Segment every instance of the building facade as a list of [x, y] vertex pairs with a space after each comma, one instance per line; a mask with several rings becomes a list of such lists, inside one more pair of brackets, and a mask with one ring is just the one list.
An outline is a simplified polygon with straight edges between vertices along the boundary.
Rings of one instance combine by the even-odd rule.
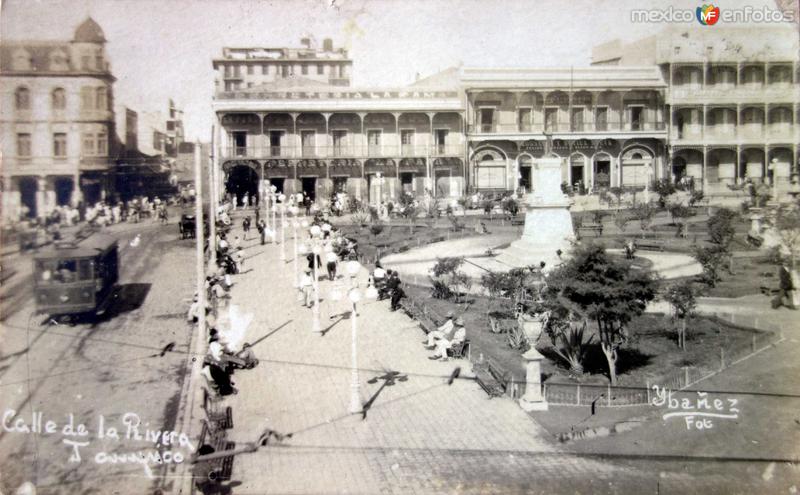
[[503, 191], [535, 187], [531, 182], [533, 159], [545, 157], [559, 158], [562, 163], [562, 182], [577, 191], [620, 186], [644, 186], [647, 181], [663, 176], [667, 131], [663, 113], [665, 85], [657, 67], [604, 67], [600, 68], [534, 69], [464, 68], [461, 72], [461, 82], [466, 94], [465, 118], [468, 123], [470, 185], [481, 191]]
[[[328, 41], [322, 53], [332, 55], [326, 59], [318, 54], [300, 60], [325, 60], [321, 68], [296, 70], [297, 59], [262, 61], [254, 55], [243, 59], [270, 67], [295, 67], [295, 72], [265, 69], [271, 77], [267, 82], [232, 91], [217, 91], [213, 105], [217, 120], [216, 150], [219, 165], [224, 173], [223, 188], [231, 194], [257, 196], [259, 179], [266, 179], [285, 192], [305, 192], [313, 198], [328, 198], [335, 192], [348, 192], [353, 198], [374, 201], [379, 197], [393, 200], [404, 190], [421, 196], [426, 188], [447, 196], [462, 194], [465, 186], [465, 131], [463, 117], [463, 99], [457, 85], [426, 84], [424, 80], [413, 86], [398, 88], [354, 88], [348, 85], [350, 61], [343, 50], [335, 51]], [[260, 56], [269, 49], [224, 49], [227, 59], [214, 61], [218, 81], [225, 79], [242, 62], [229, 54], [245, 51]], [[248, 69], [238, 69], [242, 75]]]
[[111, 188], [113, 167], [113, 150], [115, 127], [113, 107], [113, 77], [104, 49], [106, 41], [101, 27], [90, 18], [77, 27], [73, 40], [62, 42], [11, 42], [0, 44], [0, 80], [3, 86], [0, 106], [3, 164], [2, 175], [3, 219], [17, 219], [22, 214], [32, 217], [45, 215], [58, 205], [92, 203], [103, 199]]
[[[537, 186], [531, 183], [533, 159], [547, 156], [561, 159], [564, 187], [589, 192], [612, 187], [643, 187], [655, 178], [677, 181], [689, 176], [710, 195], [729, 193], [736, 184], [774, 180], [785, 190], [798, 167], [800, 81], [796, 35], [774, 42], [774, 27], [760, 29], [681, 32], [675, 29], [628, 45], [615, 41], [594, 48], [591, 67], [574, 68], [454, 68], [402, 88], [354, 88], [334, 70], [314, 78], [315, 70], [296, 68], [296, 59], [270, 58], [269, 69], [257, 69], [265, 52], [296, 53], [293, 49], [223, 49], [223, 58], [212, 61], [218, 77], [213, 108], [217, 118], [216, 155], [224, 173], [222, 188], [235, 194], [256, 193], [260, 177], [288, 192], [304, 191], [315, 197], [345, 190], [361, 200], [392, 199], [405, 190], [420, 195], [426, 190], [440, 197], [456, 197], [472, 191], [503, 193]], [[351, 60], [328, 44], [328, 52], [342, 55], [341, 66], [348, 76]], [[229, 74], [239, 74], [240, 83], [228, 86]], [[307, 60], [320, 60], [307, 45]]]
[[624, 66], [630, 63], [648, 63], [658, 67], [667, 86], [665, 102], [669, 131], [667, 153], [669, 172], [673, 177], [691, 176], [710, 194], [723, 194], [736, 184], [748, 180], [755, 183], [775, 181], [778, 189], [788, 189], [791, 175], [798, 171], [800, 81], [798, 59], [798, 40], [796, 30], [774, 26], [766, 28], [715, 28], [711, 30], [668, 29], [656, 36], [625, 45], [617, 40], [597, 47], [593, 53], [593, 64]]

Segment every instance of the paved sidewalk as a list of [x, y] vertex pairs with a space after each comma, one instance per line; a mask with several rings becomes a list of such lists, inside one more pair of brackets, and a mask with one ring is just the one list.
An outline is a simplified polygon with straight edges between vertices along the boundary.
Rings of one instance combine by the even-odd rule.
[[[559, 491], [609, 490], [608, 479], [625, 471], [627, 483], [640, 478], [633, 470], [583, 458], [564, 456], [554, 451], [545, 431], [509, 399], [490, 399], [470, 377], [468, 361], [435, 362], [427, 359], [429, 352], [422, 347], [423, 333], [405, 314], [389, 312], [387, 301], [361, 303], [358, 312], [358, 352], [362, 404], [380, 389], [382, 381], [368, 382], [392, 369], [408, 377], [382, 390], [365, 417], [347, 414], [351, 390], [351, 323], [346, 302], [325, 300], [320, 304], [324, 337], [311, 333], [311, 311], [299, 305], [292, 284], [292, 261], [280, 262], [277, 245], [259, 246], [253, 239], [246, 244], [247, 261], [232, 290], [232, 301], [255, 316], [245, 340], [254, 344], [254, 352], [262, 362], [253, 370], [239, 371], [233, 376], [240, 393], [227, 399], [233, 408], [235, 427], [230, 436], [238, 443], [253, 441], [266, 428], [294, 435], [282, 444], [237, 457], [232, 480], [243, 482], [234, 493], [347, 493], [490, 492], [515, 490], [536, 493], [532, 488], [559, 487]], [[447, 386], [447, 377], [459, 365], [462, 378]], [[322, 280], [321, 297], [326, 300], [332, 283]], [[345, 314], [329, 320], [329, 314]]]

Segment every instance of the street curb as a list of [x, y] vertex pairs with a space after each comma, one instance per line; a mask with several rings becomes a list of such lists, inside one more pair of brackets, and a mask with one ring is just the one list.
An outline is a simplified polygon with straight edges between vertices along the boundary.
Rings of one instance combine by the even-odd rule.
[[[197, 419], [202, 406], [202, 388], [197, 385], [200, 378], [203, 360], [199, 358], [203, 353], [204, 339], [197, 335], [199, 328], [193, 324], [189, 346], [189, 353], [187, 357], [186, 368], [190, 370], [190, 374], [184, 376], [176, 418], [175, 431], [184, 433], [192, 440], [198, 438], [203, 424]], [[190, 459], [188, 458], [180, 464], [174, 464], [171, 468], [169, 474], [162, 479], [161, 486], [172, 493], [189, 494], [193, 493], [193, 488]], [[178, 488], [176, 492], [172, 481], [165, 483], [167, 477], [176, 480]], [[199, 444], [194, 446], [199, 449]]]

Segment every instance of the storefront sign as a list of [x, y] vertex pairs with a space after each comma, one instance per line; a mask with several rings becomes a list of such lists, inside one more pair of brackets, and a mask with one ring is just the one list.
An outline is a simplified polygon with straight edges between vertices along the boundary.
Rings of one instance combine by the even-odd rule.
[[536, 152], [544, 150], [544, 141], [529, 140], [524, 142], [520, 144], [519, 149], [522, 152]]
[[594, 149], [593, 145], [591, 141], [586, 139], [580, 139], [572, 142], [572, 149], [575, 151], [590, 151]]
[[271, 99], [269, 100], [282, 99], [347, 99], [351, 100], [356, 99], [362, 100], [367, 99], [427, 99], [458, 98], [458, 93], [454, 91], [357, 91], [316, 92], [295, 91], [291, 92], [266, 92], [248, 93], [228, 92], [228, 94], [238, 98]]

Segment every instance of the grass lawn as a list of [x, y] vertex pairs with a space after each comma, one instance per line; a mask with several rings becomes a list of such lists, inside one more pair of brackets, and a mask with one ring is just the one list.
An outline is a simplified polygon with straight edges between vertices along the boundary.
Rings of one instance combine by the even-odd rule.
[[[617, 370], [620, 386], [641, 386], [681, 371], [683, 366], [713, 369], [719, 366], [720, 350], [746, 348], [752, 341], [753, 332], [719, 323], [705, 318], [695, 318], [690, 322], [687, 334], [687, 351], [681, 351], [676, 345], [676, 334], [669, 319], [659, 315], [646, 314], [630, 323], [630, 341], [620, 349]], [[525, 371], [520, 349], [512, 349], [508, 343], [507, 335], [491, 333], [487, 314], [490, 309], [497, 310], [497, 301], [490, 302], [487, 297], [467, 295], [461, 303], [431, 298], [430, 288], [404, 284], [407, 295], [428, 308], [431, 314], [441, 320], [450, 309], [463, 318], [471, 344], [472, 361], [477, 361], [481, 354], [512, 375], [516, 382], [524, 381]], [[347, 225], [338, 226], [345, 234], [358, 240], [359, 250], [367, 260], [374, 258], [379, 249], [381, 253], [410, 249], [454, 234], [451, 222], [444, 218], [432, 223], [417, 221], [411, 234], [407, 220], [399, 219], [384, 225], [383, 231], [377, 235], [371, 233], [369, 226]], [[585, 373], [579, 377], [571, 376], [563, 360], [554, 353], [549, 337], [543, 335], [536, 346], [547, 358], [542, 368], [546, 380], [556, 383], [571, 382], [606, 384], [608, 380], [606, 360], [598, 344], [591, 345], [584, 364]], [[765, 281], [776, 284], [774, 267], [761, 258], [744, 257], [735, 259], [735, 276], [723, 274], [723, 280], [716, 289], [709, 290], [705, 295], [728, 297], [738, 295], [758, 293]], [[467, 227], [459, 235], [471, 235], [475, 219], [467, 217]]]
[[[690, 321], [687, 333], [687, 351], [682, 351], [677, 347], [675, 331], [669, 318], [660, 315], [646, 314], [631, 322], [630, 341], [620, 349], [617, 369], [619, 386], [643, 386], [649, 382], [657, 382], [664, 377], [681, 371], [683, 366], [713, 369], [719, 365], [721, 347], [726, 350], [726, 355], [730, 355], [734, 349], [748, 348], [755, 333], [760, 340], [766, 337], [766, 332], [756, 332], [726, 325], [706, 318], [695, 318]], [[472, 358], [475, 362], [481, 354], [497, 363], [504, 370], [512, 373], [515, 381], [524, 381], [525, 371], [520, 350], [512, 349], [508, 344], [506, 334], [491, 333], [487, 313], [490, 304], [488, 298], [477, 296], [469, 296], [465, 299], [470, 304], [465, 312], [466, 304], [430, 298], [430, 289], [416, 286], [407, 286], [406, 293], [418, 301], [423, 301], [435, 315], [445, 315], [450, 309], [463, 318], [472, 346]], [[565, 362], [554, 352], [549, 337], [543, 334], [536, 347], [547, 358], [542, 365], [543, 378], [548, 382], [567, 383], [608, 384], [606, 358], [597, 344], [591, 346], [584, 362], [584, 374], [577, 377], [571, 375]]]
[[[721, 350], [729, 357], [751, 346], [754, 334], [758, 342], [763, 342], [770, 335], [766, 332], [743, 329], [703, 317], [690, 319], [687, 329], [687, 348], [684, 352], [677, 347], [676, 333], [671, 318], [656, 314], [645, 314], [631, 322], [629, 326], [630, 340], [620, 348], [617, 364], [618, 384], [622, 386], [643, 386], [648, 383], [659, 383], [666, 377], [680, 372], [683, 367], [698, 368], [709, 371], [719, 369]], [[606, 359], [598, 345], [591, 345], [584, 361], [584, 375], [574, 377], [568, 370], [566, 363], [556, 355], [548, 337], [544, 335], [536, 348], [549, 359], [543, 363], [543, 373], [547, 382], [602, 384], [608, 383]], [[699, 376], [699, 371], [692, 371], [693, 376]]]
[[778, 289], [779, 284], [778, 271], [779, 267], [765, 256], [757, 257], [734, 257], [733, 264], [733, 275], [726, 270], [721, 270], [720, 274], [722, 279], [713, 288], [701, 283], [697, 285], [704, 296], [733, 298], [755, 294], [766, 294]]

